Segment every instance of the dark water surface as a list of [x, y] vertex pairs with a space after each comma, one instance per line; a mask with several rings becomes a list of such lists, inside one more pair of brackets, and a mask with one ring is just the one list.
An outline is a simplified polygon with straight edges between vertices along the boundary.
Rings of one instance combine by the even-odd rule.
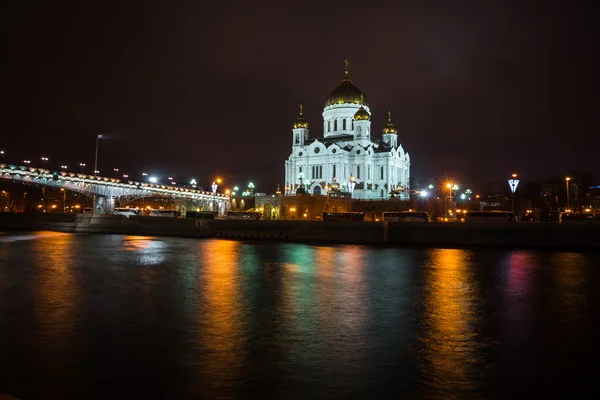
[[593, 398], [598, 396], [600, 300], [600, 254], [487, 249], [376, 248], [359, 246], [315, 246], [281, 243], [245, 243], [237, 241], [41, 233], [0, 235], [0, 391], [23, 399], [252, 398], [310, 399], [331, 398], [421, 398], [425, 399], [538, 398]]

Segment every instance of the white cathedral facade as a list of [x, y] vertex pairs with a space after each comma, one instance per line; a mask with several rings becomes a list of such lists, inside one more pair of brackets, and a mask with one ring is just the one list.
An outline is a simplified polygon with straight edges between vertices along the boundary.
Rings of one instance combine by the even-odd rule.
[[308, 122], [303, 116], [302, 107], [292, 129], [292, 153], [285, 162], [285, 193], [292, 196], [301, 188], [307, 193], [315, 195], [326, 195], [331, 189], [350, 193], [353, 198], [368, 199], [387, 199], [393, 196], [402, 199], [409, 199], [410, 157], [398, 142], [397, 130], [391, 122], [391, 113], [388, 113], [388, 123], [383, 129], [380, 139], [372, 136], [371, 127], [371, 112], [366, 97], [354, 84], [348, 74], [348, 66], [347, 61], [345, 75], [341, 82], [328, 96], [323, 113], [323, 138], [309, 138]]

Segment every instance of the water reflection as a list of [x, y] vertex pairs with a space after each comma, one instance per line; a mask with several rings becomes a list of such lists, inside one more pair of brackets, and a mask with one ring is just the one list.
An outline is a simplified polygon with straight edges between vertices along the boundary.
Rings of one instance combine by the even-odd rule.
[[471, 263], [469, 251], [456, 249], [439, 249], [429, 251], [430, 260], [426, 267], [424, 281], [424, 312], [422, 326], [423, 363], [424, 385], [421, 396], [435, 398], [465, 398], [475, 394], [478, 388], [477, 369], [481, 360], [481, 344], [477, 337], [475, 325], [479, 317], [477, 303], [481, 301], [475, 281], [472, 276]]
[[161, 264], [165, 259], [165, 250], [167, 245], [163, 240], [156, 238], [140, 236], [125, 236], [123, 239], [122, 250], [136, 253], [138, 264], [148, 266]]
[[241, 294], [239, 290], [239, 283], [238, 263], [241, 244], [236, 241], [218, 240], [203, 242], [199, 248], [199, 252], [204, 260], [204, 272], [198, 283], [199, 302], [202, 306], [198, 313], [198, 324], [200, 328], [198, 339], [206, 352], [202, 357], [202, 362], [197, 373], [202, 375], [202, 391], [224, 394], [220, 392], [228, 388], [235, 387], [243, 373], [246, 321], [241, 305]]
[[513, 251], [507, 257], [508, 263], [505, 275], [505, 307], [503, 308], [505, 313], [505, 319], [504, 324], [507, 332], [511, 332], [515, 339], [521, 336], [528, 336], [528, 331], [523, 324], [527, 324], [534, 317], [532, 314], [535, 289], [533, 284], [537, 262], [531, 252], [521, 251]]
[[559, 322], [556, 326], [565, 334], [578, 335], [582, 335], [585, 331], [586, 314], [585, 313], [589, 295], [586, 290], [585, 283], [585, 271], [588, 266], [588, 260], [585, 255], [578, 253], [558, 253], [552, 259], [552, 270], [554, 277], [553, 304], [553, 308], [560, 312]]
[[55, 340], [60, 340], [73, 331], [74, 317], [79, 297], [77, 281], [74, 276], [73, 265], [74, 258], [73, 253], [73, 235], [64, 234], [59, 236], [54, 236], [52, 240], [42, 240], [36, 241], [32, 252], [33, 262], [39, 266], [37, 270], [36, 283], [38, 290], [36, 291], [38, 306], [40, 329], [40, 334], [51, 337]]

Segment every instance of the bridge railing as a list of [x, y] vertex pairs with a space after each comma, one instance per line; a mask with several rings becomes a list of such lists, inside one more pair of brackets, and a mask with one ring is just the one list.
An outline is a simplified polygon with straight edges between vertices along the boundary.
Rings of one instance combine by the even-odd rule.
[[87, 194], [110, 197], [132, 196], [147, 197], [156, 195], [222, 202], [228, 200], [228, 196], [222, 194], [207, 192], [189, 188], [141, 182], [130, 180], [124, 181], [120, 179], [61, 171], [54, 171], [35, 167], [0, 164], [0, 178], [30, 182], [53, 187], [59, 187]]

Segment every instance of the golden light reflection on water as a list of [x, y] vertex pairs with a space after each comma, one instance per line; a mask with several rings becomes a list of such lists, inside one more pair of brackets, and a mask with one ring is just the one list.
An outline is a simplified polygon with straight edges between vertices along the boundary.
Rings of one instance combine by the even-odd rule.
[[37, 266], [36, 287], [38, 317], [41, 335], [51, 337], [55, 340], [65, 340], [74, 330], [74, 323], [80, 298], [79, 287], [73, 270], [75, 263], [73, 250], [74, 240], [74, 235], [70, 234], [53, 235], [49, 238], [41, 232], [43, 239], [36, 241], [32, 251], [33, 262]]
[[426, 387], [425, 391], [433, 391], [434, 397], [447, 398], [454, 398], [456, 393], [474, 390], [473, 382], [478, 381], [472, 377], [481, 346], [478, 341], [474, 326], [477, 316], [476, 304], [478, 300], [478, 291], [475, 282], [470, 275], [470, 255], [467, 250], [453, 249], [436, 249], [429, 252], [431, 259], [425, 270], [424, 316], [422, 340], [424, 347], [423, 360], [425, 364], [423, 367]]
[[200, 327], [198, 340], [207, 351], [208, 355], [202, 365], [202, 375], [207, 378], [203, 386], [207, 389], [213, 391], [225, 388], [240, 378], [243, 372], [245, 337], [245, 321], [240, 297], [238, 269], [239, 255], [241, 243], [237, 241], [222, 240], [204, 241], [199, 250], [205, 261], [205, 272], [199, 280], [198, 291], [201, 298], [199, 302], [204, 308], [198, 311], [198, 323]]

